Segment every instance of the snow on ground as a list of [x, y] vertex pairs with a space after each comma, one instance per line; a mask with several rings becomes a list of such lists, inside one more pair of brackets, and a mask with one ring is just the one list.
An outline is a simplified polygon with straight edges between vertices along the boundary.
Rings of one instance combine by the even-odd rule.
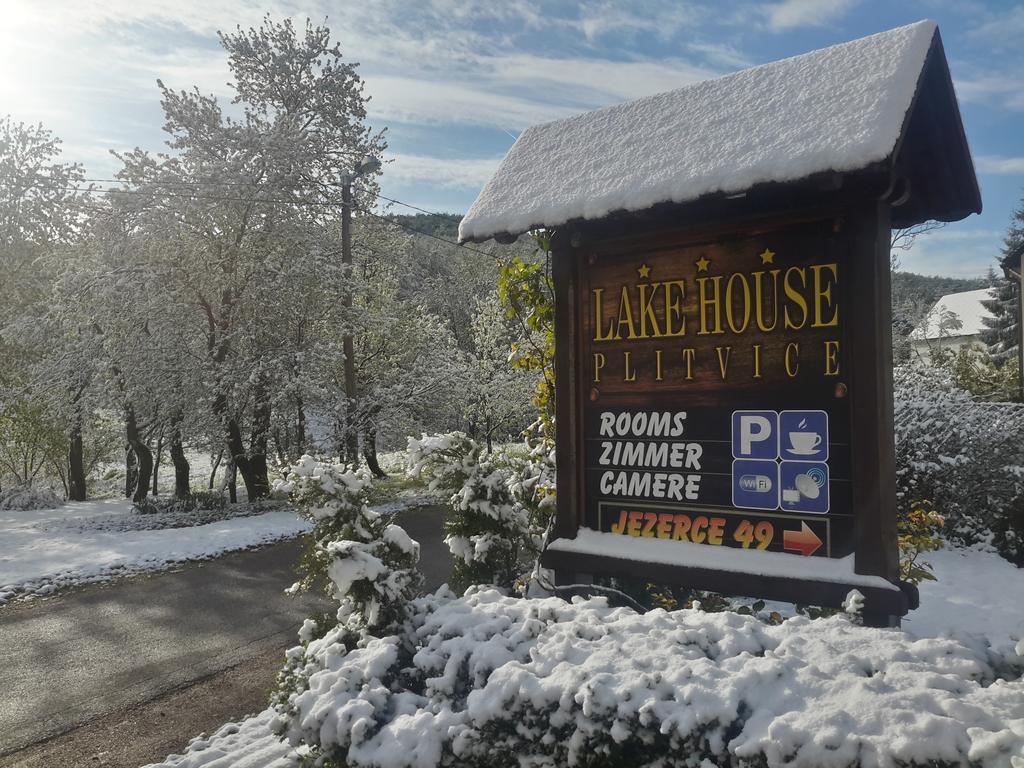
[[[771, 673], [753, 671], [747, 680], [775, 680], [776, 671], [798, 678], [827, 698], [803, 715], [768, 712], [791, 705], [799, 713], [801, 704], [792, 685], [777, 703], [773, 693], [759, 700], [765, 711], [753, 728], [744, 728], [747, 749], [772, 748], [773, 740], [792, 737], [799, 723], [806, 721], [809, 735], [824, 727], [828, 733], [818, 739], [832, 757], [845, 738], [825, 723], [828, 711], [852, 728], [852, 717], [863, 719], [868, 727], [866, 742], [881, 750], [892, 745], [908, 755], [915, 749], [910, 729], [920, 734], [919, 745], [941, 741], [954, 752], [956, 739], [966, 738], [965, 723], [973, 717], [987, 726], [971, 732], [975, 759], [987, 764], [1021, 766], [1024, 762], [1003, 762], [1024, 744], [1024, 698], [1020, 681], [982, 686], [962, 672], [984, 668], [989, 663], [1009, 663], [1024, 651], [1024, 573], [990, 551], [951, 549], [926, 554], [939, 580], [921, 586], [922, 607], [904, 619], [904, 631], [842, 629], [838, 619], [810, 622], [801, 617], [779, 629], [744, 623], [744, 635], [773, 638], [779, 645], [759, 660], [755, 655], [742, 661], [737, 670], [752, 664], [783, 666]], [[221, 766], [283, 768], [295, 752], [268, 731], [274, 713], [269, 709], [238, 724], [227, 725], [211, 737], [194, 741], [186, 755], [171, 755], [158, 768], [217, 768]], [[619, 650], [604, 655], [605, 660], [627, 658], [644, 649], [657, 649], [645, 628], [642, 641], [618, 644]], [[884, 670], [878, 684], [855, 669], [871, 661]], [[720, 614], [705, 614], [705, 631], [735, 621]], [[527, 674], [518, 662], [494, 677], [499, 689], [505, 676]], [[1010, 730], [985, 732], [999, 718], [1015, 724]], [[713, 698], [714, 687], [702, 689], [700, 700], [707, 702]], [[813, 764], [813, 754], [804, 752], [802, 764]], [[879, 708], [877, 696], [885, 694], [891, 700]], [[582, 653], [578, 665], [585, 665], [592, 654]], [[542, 676], [530, 685], [551, 685]], [[615, 675], [624, 682], [640, 674]], [[953, 634], [954, 642], [932, 639]], [[728, 664], [721, 664], [717, 674], [728, 673]], [[880, 737], [871, 736], [871, 727], [879, 729]], [[577, 636], [566, 648], [582, 642]], [[738, 634], [732, 642], [742, 644]]]
[[937, 581], [925, 581], [920, 586], [922, 607], [904, 619], [902, 627], [920, 637], [933, 637], [945, 634], [963, 635], [972, 634], [983, 637], [997, 649], [1024, 638], [1024, 569], [1017, 568], [993, 552], [949, 548], [924, 554], [922, 558], [933, 565]]
[[309, 524], [287, 509], [189, 527], [154, 530], [119, 530], [111, 524], [119, 517], [136, 518], [127, 499], [68, 503], [59, 509], [0, 512], [0, 606], [13, 599], [52, 594], [64, 586], [102, 581], [139, 572], [160, 569], [181, 561], [206, 559], [226, 552], [248, 548], [295, 536], [310, 529]]

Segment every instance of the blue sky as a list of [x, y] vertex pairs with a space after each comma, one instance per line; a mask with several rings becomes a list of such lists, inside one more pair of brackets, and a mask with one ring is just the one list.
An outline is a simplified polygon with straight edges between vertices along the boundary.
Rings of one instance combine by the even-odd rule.
[[257, 24], [264, 13], [328, 22], [347, 57], [361, 63], [373, 126], [388, 128], [390, 162], [382, 182], [384, 194], [428, 209], [464, 212], [521, 130], [531, 124], [622, 101], [927, 18], [939, 23], [982, 188], [985, 212], [919, 239], [912, 250], [901, 255], [903, 268], [928, 274], [980, 275], [994, 262], [1013, 211], [1024, 192], [1024, 3], [972, 0], [772, 0], [768, 2], [561, 2], [421, 0], [272, 1], [255, 5], [239, 0], [5, 0], [0, 28], [0, 108], [18, 120], [43, 123], [64, 139], [66, 159], [83, 162], [91, 176], [108, 177], [119, 167], [108, 149], [163, 148], [157, 77], [176, 89], [190, 87], [227, 97], [228, 70], [215, 31]]

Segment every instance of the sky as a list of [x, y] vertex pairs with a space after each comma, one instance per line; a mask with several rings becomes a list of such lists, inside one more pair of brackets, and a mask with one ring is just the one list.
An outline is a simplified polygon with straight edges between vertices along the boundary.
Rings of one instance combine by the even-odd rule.
[[82, 162], [90, 177], [110, 178], [120, 166], [109, 150], [165, 149], [157, 78], [176, 90], [194, 87], [229, 101], [229, 70], [216, 31], [258, 25], [264, 14], [326, 24], [365, 82], [370, 124], [388, 131], [387, 165], [381, 182], [383, 194], [432, 211], [465, 212], [517, 136], [526, 126], [662, 91], [927, 18], [939, 23], [982, 191], [984, 212], [922, 237], [899, 258], [905, 271], [978, 277], [996, 262], [1007, 227], [1024, 193], [1024, 2], [956, 0], [783, 0], [745, 2], [678, 0], [554, 2], [516, 0], [271, 0], [257, 4], [239, 0], [0, 0], [0, 111], [23, 123], [42, 123], [63, 140], [64, 160]]

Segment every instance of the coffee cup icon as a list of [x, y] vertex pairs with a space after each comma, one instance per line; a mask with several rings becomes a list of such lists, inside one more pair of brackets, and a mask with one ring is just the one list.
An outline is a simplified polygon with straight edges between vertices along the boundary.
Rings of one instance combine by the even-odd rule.
[[802, 455], [812, 455], [818, 453], [818, 447], [822, 441], [822, 437], [818, 433], [810, 431], [795, 431], [787, 433], [791, 444], [790, 452]]

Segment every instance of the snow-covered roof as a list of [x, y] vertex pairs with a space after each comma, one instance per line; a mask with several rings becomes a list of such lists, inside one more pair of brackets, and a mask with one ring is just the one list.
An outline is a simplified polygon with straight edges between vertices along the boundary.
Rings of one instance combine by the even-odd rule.
[[[817, 173], [859, 171], [893, 159], [904, 135], [927, 60], [936, 58], [934, 88], [929, 88], [928, 114], [920, 118], [922, 138], [911, 163], [923, 162], [943, 178], [931, 184], [911, 184], [927, 211], [913, 210], [913, 218], [964, 217], [981, 206], [976, 183], [935, 22], [923, 21], [875, 35], [644, 98], [528, 128], [519, 137], [460, 224], [459, 240], [483, 240], [581, 219], [599, 219], [617, 211], [642, 211], [662, 202], [684, 203], [712, 193], [739, 193], [761, 183], [796, 181]], [[932, 195], [960, 195], [938, 211]]]
[[[945, 337], [972, 336], [979, 334], [985, 327], [982, 318], [993, 318], [992, 313], [983, 306], [982, 302], [994, 298], [988, 288], [945, 295], [939, 299], [921, 324], [911, 332], [910, 338], [914, 340], [924, 340]], [[953, 327], [948, 324], [949, 313], [953, 314], [961, 323], [960, 327]]]

